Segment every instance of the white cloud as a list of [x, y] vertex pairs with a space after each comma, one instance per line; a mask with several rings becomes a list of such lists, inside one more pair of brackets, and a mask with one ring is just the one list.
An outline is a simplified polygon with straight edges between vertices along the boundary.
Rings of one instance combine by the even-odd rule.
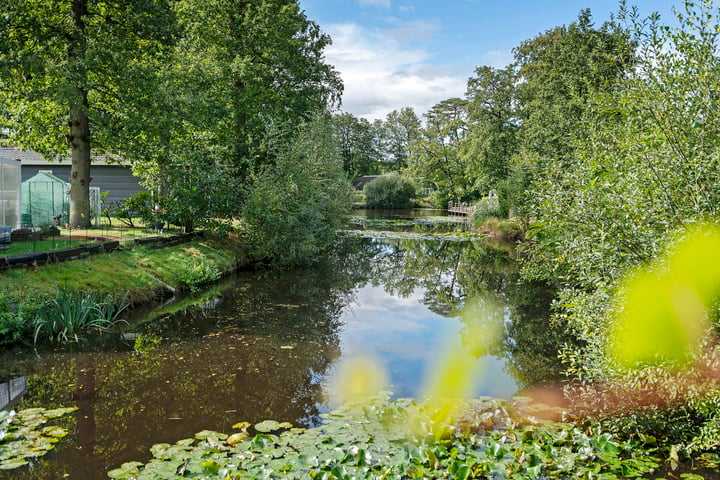
[[326, 31], [333, 37], [333, 45], [326, 49], [326, 61], [334, 65], [341, 74], [345, 85], [343, 100], [343, 110], [370, 120], [384, 118], [390, 111], [408, 106], [414, 108], [418, 115], [425, 113], [436, 103], [447, 98], [462, 96], [465, 91], [467, 78], [473, 73], [457, 67], [433, 65], [431, 54], [423, 49], [404, 47], [397, 35], [398, 29], [388, 30], [372, 30], [353, 24], [336, 24], [327, 26]]
[[391, 7], [391, 0], [359, 0], [359, 5], [362, 7], [372, 7], [390, 9]]

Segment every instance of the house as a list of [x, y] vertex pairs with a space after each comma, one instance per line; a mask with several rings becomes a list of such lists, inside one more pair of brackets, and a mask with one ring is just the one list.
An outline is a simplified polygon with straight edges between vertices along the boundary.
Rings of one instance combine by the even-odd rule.
[[[139, 184], [140, 179], [132, 174], [130, 166], [125, 163], [109, 161], [111, 157], [105, 156], [93, 157], [90, 171], [91, 181], [90, 187], [98, 187], [101, 192], [109, 192], [104, 201], [105, 206], [124, 200], [133, 194], [145, 189]], [[70, 182], [70, 161], [49, 161], [40, 154], [32, 151], [25, 151], [11, 147], [0, 147], [0, 157], [21, 161], [21, 180], [26, 181], [42, 171], [50, 171], [65, 182]]]

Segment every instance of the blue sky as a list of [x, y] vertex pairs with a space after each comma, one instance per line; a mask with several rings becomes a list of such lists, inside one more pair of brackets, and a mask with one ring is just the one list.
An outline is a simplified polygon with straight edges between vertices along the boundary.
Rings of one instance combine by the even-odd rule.
[[[512, 61], [512, 49], [520, 43], [556, 26], [568, 24], [575, 20], [581, 9], [590, 7], [596, 24], [601, 25], [618, 7], [618, 1], [587, 0], [351, 0], [300, 0], [301, 8], [333, 38], [333, 45], [326, 50], [326, 61], [336, 66], [346, 84], [342, 110], [372, 120], [385, 117], [392, 110], [411, 105], [418, 114], [425, 113], [432, 105], [444, 99], [463, 95], [467, 80], [479, 65], [503, 67]], [[631, 0], [627, 3], [637, 5], [642, 17], [656, 11], [670, 23], [672, 0]]]

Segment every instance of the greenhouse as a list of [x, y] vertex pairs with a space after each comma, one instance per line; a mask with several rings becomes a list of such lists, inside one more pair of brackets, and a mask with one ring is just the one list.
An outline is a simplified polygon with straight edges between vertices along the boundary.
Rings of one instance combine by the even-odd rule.
[[0, 157], [0, 243], [6, 243], [10, 241], [10, 230], [20, 227], [20, 207], [21, 203], [20, 186], [20, 162], [2, 157]]
[[[52, 225], [63, 225], [68, 222], [70, 209], [69, 192], [70, 187], [69, 183], [56, 176], [49, 170], [41, 170], [34, 176], [22, 183], [22, 223], [24, 227], [42, 227]], [[100, 196], [98, 187], [90, 187], [90, 202], [93, 219], [97, 225], [100, 209]]]

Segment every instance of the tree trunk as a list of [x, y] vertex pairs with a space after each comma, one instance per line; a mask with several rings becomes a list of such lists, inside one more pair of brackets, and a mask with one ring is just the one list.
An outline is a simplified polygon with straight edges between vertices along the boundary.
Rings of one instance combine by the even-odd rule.
[[70, 225], [75, 228], [86, 228], [90, 226], [90, 207], [89, 194], [90, 172], [90, 132], [88, 118], [86, 112], [81, 109], [72, 109], [69, 123], [70, 133], [68, 139], [70, 145], [72, 162], [71, 167], [70, 190]]
[[[88, 108], [88, 93], [82, 82], [76, 88], [78, 99], [71, 108], [69, 114], [69, 134], [67, 138], [71, 151], [70, 206], [69, 222], [71, 227], [80, 228], [86, 228], [90, 226], [90, 209], [89, 194], [90, 172], [90, 128], [87, 114]], [[71, 7], [72, 20], [76, 29], [68, 48], [68, 61], [86, 76], [86, 74], [82, 59], [86, 48], [85, 27], [86, 29], [85, 18], [88, 14], [88, 0], [73, 0]]]

